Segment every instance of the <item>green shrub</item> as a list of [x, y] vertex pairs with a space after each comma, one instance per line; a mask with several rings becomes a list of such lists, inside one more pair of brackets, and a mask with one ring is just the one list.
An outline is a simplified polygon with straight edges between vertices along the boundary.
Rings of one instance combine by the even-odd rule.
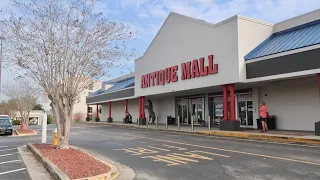
[[47, 124], [52, 124], [53, 120], [52, 116], [50, 115], [48, 115], [47, 118]]
[[98, 117], [96, 117], [95, 120], [96, 122], [100, 122], [100, 118]]
[[12, 125], [20, 125], [20, 120], [13, 120], [12, 123]]

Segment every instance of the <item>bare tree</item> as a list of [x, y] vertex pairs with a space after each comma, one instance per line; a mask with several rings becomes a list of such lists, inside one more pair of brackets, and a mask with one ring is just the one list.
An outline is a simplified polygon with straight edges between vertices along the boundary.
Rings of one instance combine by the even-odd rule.
[[10, 51], [5, 50], [4, 57], [11, 63], [17, 65], [26, 71], [28, 76], [35, 80], [47, 93], [50, 100], [57, 126], [59, 139], [59, 144], [58, 148], [69, 148], [69, 138], [73, 107], [80, 93], [90, 85], [95, 80], [107, 75], [108, 68], [120, 65], [126, 60], [132, 57], [134, 51], [127, 48], [126, 44], [132, 37], [129, 27], [122, 23], [106, 19], [102, 13], [95, 13], [96, 0], [30, 0], [26, 2], [12, 0], [15, 10], [19, 10], [19, 16], [10, 11], [4, 17], [9, 17], [0, 24], [2, 34], [6, 39], [6, 49], [10, 49]]
[[4, 105], [4, 109], [6, 110], [5, 114], [11, 116], [9, 117], [14, 118], [16, 117], [16, 113], [14, 112], [18, 111], [16, 104], [17, 104], [14, 99], [11, 99], [9, 100], [2, 105]]
[[2, 92], [11, 99], [9, 106], [14, 106], [19, 112], [21, 116], [21, 129], [28, 129], [30, 111], [37, 105], [37, 101], [39, 97], [39, 88], [36, 86], [30, 81], [26, 79], [21, 79], [16, 82], [12, 84], [8, 84], [4, 86]]
[[6, 102], [4, 101], [0, 103], [0, 114], [4, 115], [8, 115], [13, 118], [14, 118], [15, 113], [13, 112], [17, 111], [17, 109], [15, 105], [14, 100], [10, 100]]

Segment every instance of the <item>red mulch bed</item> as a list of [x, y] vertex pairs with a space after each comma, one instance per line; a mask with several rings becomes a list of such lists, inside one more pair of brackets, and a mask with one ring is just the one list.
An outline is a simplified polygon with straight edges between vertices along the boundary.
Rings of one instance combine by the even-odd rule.
[[79, 151], [71, 148], [69, 149], [56, 149], [56, 146], [55, 146], [48, 144], [34, 144], [34, 145], [38, 150], [39, 148], [40, 153], [51, 161], [59, 168], [71, 179], [76, 179], [89, 177], [98, 175], [106, 173], [110, 171], [111, 169], [110, 167], [99, 161], [86, 154]]
[[16, 131], [17, 131], [21, 134], [29, 134], [34, 133], [34, 131], [29, 129], [22, 130], [20, 129], [16, 129]]

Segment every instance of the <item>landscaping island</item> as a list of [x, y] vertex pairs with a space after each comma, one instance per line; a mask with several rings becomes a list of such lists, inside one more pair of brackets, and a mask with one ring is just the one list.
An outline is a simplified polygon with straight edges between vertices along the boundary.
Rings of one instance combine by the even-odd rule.
[[22, 136], [35, 135], [37, 134], [37, 131], [30, 129], [23, 129], [25, 130], [19, 129], [15, 129], [15, 132], [18, 136]]
[[118, 176], [118, 172], [116, 168], [110, 164], [108, 164], [88, 154], [78, 150], [72, 148], [66, 149], [57, 149], [57, 146], [52, 145], [48, 144], [28, 144], [28, 147], [35, 156], [44, 166], [49, 172], [54, 179], [113, 179]]

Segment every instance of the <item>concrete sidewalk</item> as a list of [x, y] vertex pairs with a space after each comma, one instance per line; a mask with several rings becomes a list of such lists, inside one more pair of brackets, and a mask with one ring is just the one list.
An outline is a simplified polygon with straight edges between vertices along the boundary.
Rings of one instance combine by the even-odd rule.
[[95, 122], [91, 121], [89, 122], [85, 122], [85, 124], [106, 125], [117, 126], [131, 128], [135, 128], [152, 129], [156, 130], [176, 132], [185, 133], [190, 133], [208, 135], [227, 137], [239, 138], [244, 139], [249, 139], [262, 140], [282, 142], [293, 143], [309, 144], [316, 145], [320, 145], [320, 136], [315, 136], [313, 132], [294, 131], [271, 130], [266, 133], [255, 130], [244, 129], [240, 131], [221, 131], [216, 127], [212, 127], [210, 131], [207, 127], [194, 126], [193, 132], [190, 126], [180, 126], [179, 130], [177, 125], [168, 125], [168, 127], [162, 124], [157, 126], [153, 124], [145, 125], [141, 125], [139, 126], [135, 124], [125, 124], [118, 122], [109, 123], [105, 122]]

